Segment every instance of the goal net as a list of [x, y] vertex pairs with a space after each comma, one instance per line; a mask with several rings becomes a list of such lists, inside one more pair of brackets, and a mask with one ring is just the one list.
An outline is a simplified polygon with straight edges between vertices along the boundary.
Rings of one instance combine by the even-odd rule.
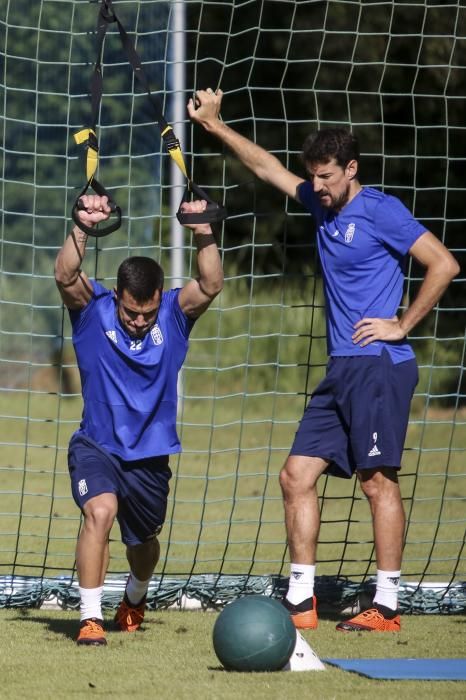
[[[171, 459], [172, 478], [167, 520], [160, 537], [162, 554], [151, 585], [149, 602], [154, 605], [216, 605], [251, 591], [280, 595], [286, 587], [288, 558], [278, 477], [303, 410], [326, 365], [324, 308], [312, 221], [298, 205], [256, 180], [222, 147], [187, 118], [186, 103], [196, 89], [221, 87], [224, 92], [222, 119], [275, 154], [292, 171], [305, 176], [299, 156], [305, 136], [319, 127], [341, 125], [354, 129], [361, 141], [362, 183], [396, 194], [464, 265], [466, 129], [464, 125], [466, 9], [463, 2], [342, 0], [191, 0], [176, 2], [123, 0], [112, 4], [136, 45], [148, 77], [180, 139], [193, 179], [227, 207], [230, 216], [218, 232], [226, 278], [224, 291], [195, 326], [179, 387], [179, 431], [184, 451]], [[97, 3], [86, 0], [3, 0], [0, 11], [1, 109], [0, 368], [0, 605], [77, 604], [75, 548], [81, 517], [71, 497], [67, 465], [67, 444], [80, 422], [82, 403], [69, 321], [53, 281], [53, 261], [71, 226], [70, 209], [85, 180], [82, 154], [72, 135], [89, 122], [89, 83], [96, 56]], [[461, 273], [431, 314], [410, 334], [421, 372], [413, 403], [400, 483], [408, 519], [399, 605], [406, 612], [452, 612], [466, 609], [464, 538], [466, 518], [465, 290]], [[173, 216], [186, 184], [172, 171], [145, 93], [136, 85], [114, 25], [107, 33], [103, 54], [104, 89], [98, 124], [100, 150], [99, 177], [124, 211], [122, 229], [105, 238], [90, 240], [83, 269], [111, 289], [119, 263], [130, 254], [151, 255], [165, 267], [168, 286], [178, 286], [195, 274], [195, 251], [189, 231], [181, 229]], [[318, 559], [317, 593], [324, 604], [344, 607], [370, 592], [376, 568], [369, 508], [355, 480], [322, 480], [319, 494], [322, 522]], [[127, 565], [117, 526], [111, 534], [111, 557], [103, 602], [111, 606], [121, 598]], [[403, 305], [413, 298], [422, 280], [422, 269], [410, 265]]]

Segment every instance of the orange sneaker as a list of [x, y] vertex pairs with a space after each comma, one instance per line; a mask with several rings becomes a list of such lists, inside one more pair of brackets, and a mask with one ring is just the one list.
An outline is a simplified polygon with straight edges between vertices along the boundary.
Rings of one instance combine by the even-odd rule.
[[298, 629], [316, 629], [318, 626], [318, 619], [317, 612], [316, 597], [313, 596], [296, 605], [289, 602], [286, 597], [282, 599], [282, 603], [289, 613], [294, 626]]
[[124, 597], [117, 610], [114, 620], [120, 631], [129, 632], [134, 632], [140, 628], [144, 618], [146, 603], [146, 598], [145, 596], [137, 606], [131, 604], [125, 592]]
[[362, 612], [350, 619], [339, 623], [335, 628], [339, 631], [347, 632], [354, 631], [398, 632], [400, 632], [400, 616], [398, 612], [384, 606], [376, 605], [374, 607]]
[[87, 645], [102, 646], [107, 644], [103, 627], [103, 620], [95, 618], [90, 618], [82, 621], [81, 624], [79, 633], [76, 641], [78, 645]]

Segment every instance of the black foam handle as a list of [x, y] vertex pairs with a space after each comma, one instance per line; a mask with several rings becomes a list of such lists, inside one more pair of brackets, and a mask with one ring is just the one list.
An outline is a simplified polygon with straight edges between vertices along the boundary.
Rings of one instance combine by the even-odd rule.
[[[193, 182], [190, 182], [187, 187], [176, 216], [180, 224], [184, 225], [189, 224], [195, 224], [214, 223], [222, 221], [227, 218], [228, 214], [226, 208], [216, 203], [209, 197], [205, 191]], [[207, 204], [205, 211], [197, 213], [183, 212], [181, 209], [182, 204], [188, 201], [192, 192], [200, 199], [206, 200]]]
[[81, 199], [77, 199], [72, 210], [72, 217], [77, 226], [88, 235], [97, 238], [106, 236], [120, 228], [122, 215], [120, 207], [111, 200], [108, 202], [112, 212], [116, 215], [116, 220], [112, 221], [107, 226], [99, 228], [94, 227], [90, 227], [83, 223], [77, 213], [85, 209]]
[[187, 224], [196, 224], [215, 223], [224, 220], [228, 215], [225, 208], [213, 203], [212, 205], [208, 204], [206, 210], [201, 213], [187, 213], [178, 211], [176, 216], [180, 224], [184, 225]]
[[[122, 213], [120, 208], [110, 196], [102, 184], [95, 179], [91, 178], [78, 196], [72, 210], [72, 217], [77, 226], [88, 235], [98, 238], [106, 236], [120, 228], [121, 224]], [[116, 220], [110, 221], [107, 226], [102, 227], [100, 223], [98, 228], [88, 226], [81, 221], [77, 213], [86, 209], [81, 198], [91, 186], [99, 196], [106, 196], [108, 200], [108, 204], [112, 213], [116, 215]]]

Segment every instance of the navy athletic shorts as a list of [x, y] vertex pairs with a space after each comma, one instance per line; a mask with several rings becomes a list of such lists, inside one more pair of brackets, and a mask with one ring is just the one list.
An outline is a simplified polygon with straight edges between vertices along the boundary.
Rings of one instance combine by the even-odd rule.
[[80, 434], [75, 434], [71, 439], [68, 452], [68, 463], [71, 480], [73, 498], [81, 511], [88, 499], [104, 493], [114, 493], [118, 501], [117, 519], [120, 526], [122, 540], [127, 546], [141, 544], [160, 532], [165, 519], [169, 489], [169, 481], [172, 475], [169, 465], [168, 456], [160, 456], [136, 461], [126, 462], [108, 452], [92, 440]]
[[411, 400], [418, 380], [417, 360], [411, 359], [397, 364], [393, 363], [388, 352], [384, 350], [380, 356], [330, 357], [326, 376], [313, 393], [296, 433], [290, 454], [321, 458], [331, 461], [325, 473], [350, 478], [356, 470], [384, 467], [400, 468], [403, 449], [408, 423]]

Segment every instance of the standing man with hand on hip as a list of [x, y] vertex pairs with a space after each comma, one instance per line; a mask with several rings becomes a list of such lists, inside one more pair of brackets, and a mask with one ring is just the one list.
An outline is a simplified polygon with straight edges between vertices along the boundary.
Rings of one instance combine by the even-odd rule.
[[[327, 374], [312, 394], [280, 476], [291, 565], [288, 591], [283, 601], [298, 629], [317, 628], [318, 621], [314, 584], [320, 517], [316, 482], [323, 472], [350, 479], [355, 472], [371, 509], [377, 566], [376, 592], [371, 608], [336, 626], [338, 631], [399, 631], [398, 594], [404, 537], [405, 517], [398, 479], [411, 402], [418, 376], [415, 356], [405, 337], [432, 310], [460, 268], [448, 249], [412, 215], [399, 199], [372, 188], [362, 186], [358, 177], [359, 149], [356, 137], [346, 129], [325, 129], [308, 136], [303, 147], [303, 161], [309, 178], [305, 180], [286, 169], [277, 158], [232, 129], [219, 119], [223, 91], [197, 90], [195, 99], [188, 102], [189, 117], [227, 146], [257, 177], [301, 203], [314, 218], [326, 300], [328, 361]], [[417, 296], [401, 314], [399, 310], [403, 290], [406, 256], [412, 256], [426, 271]]]
[[[80, 609], [81, 625], [77, 641], [81, 645], [106, 645], [101, 603], [103, 586], [109, 560], [109, 535], [115, 519], [119, 522], [122, 540], [125, 544], [130, 571], [124, 596], [114, 620], [121, 631], [134, 632], [143, 621], [148, 586], [160, 553], [157, 537], [165, 518], [170, 476], [169, 455], [182, 451], [176, 429], [177, 407], [177, 378], [187, 352], [189, 335], [197, 318], [208, 308], [223, 287], [223, 272], [219, 253], [210, 224], [185, 224], [193, 230], [197, 251], [198, 276], [180, 289], [163, 290], [164, 274], [158, 263], [147, 257], [129, 257], [118, 268], [116, 288], [112, 291], [89, 279], [81, 267], [85, 254], [87, 235], [76, 225], [67, 238], [56, 259], [55, 278], [62, 298], [70, 314], [73, 341], [81, 377], [84, 408], [80, 428], [71, 438], [68, 457], [73, 497], [83, 514], [83, 522], [77, 545], [76, 556], [81, 602]], [[78, 213], [84, 227], [91, 227], [108, 219], [111, 212], [106, 196], [89, 195], [81, 197], [84, 208]], [[203, 200], [182, 204], [184, 213], [203, 213], [208, 205]]]

